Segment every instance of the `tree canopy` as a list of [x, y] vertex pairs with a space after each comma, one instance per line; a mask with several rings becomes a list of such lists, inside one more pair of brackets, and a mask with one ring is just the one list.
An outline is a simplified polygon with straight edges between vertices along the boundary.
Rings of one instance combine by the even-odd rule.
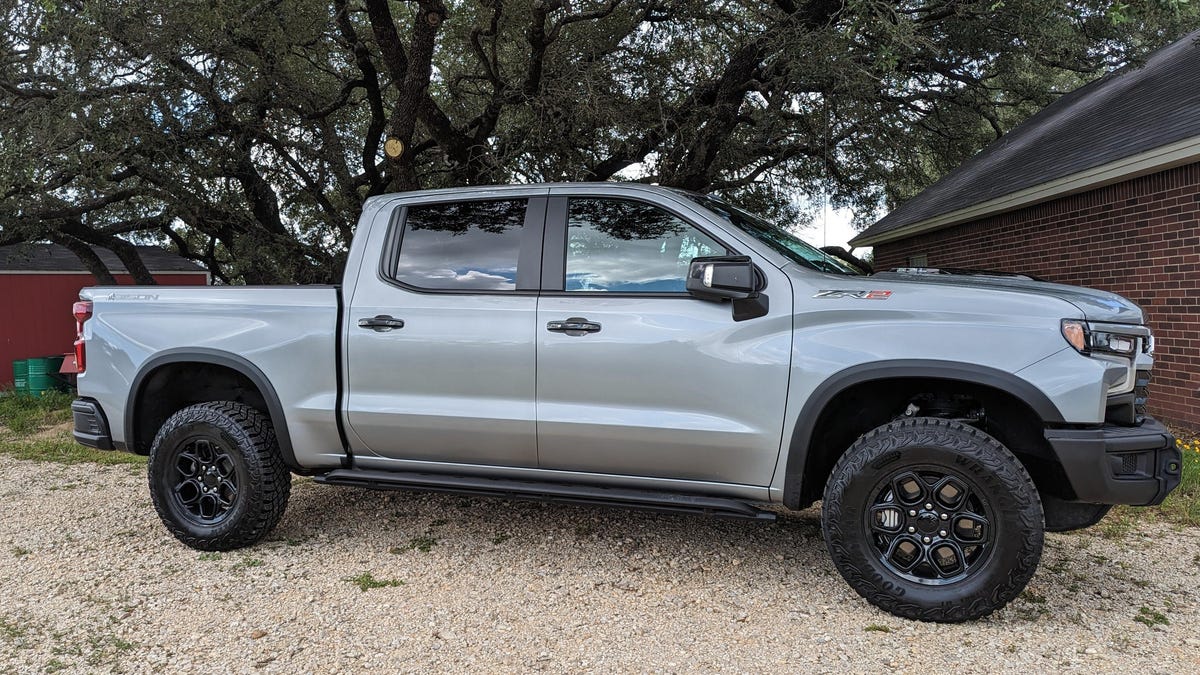
[[[835, 205], [852, 207], [865, 219], [914, 194], [1025, 117], [1088, 80], [1138, 59], [1200, 25], [1200, 8], [1183, 0], [776, 0], [772, 2], [717, 0], [247, 0], [132, 2], [126, 0], [6, 0], [0, 40], [0, 244], [47, 239], [73, 249], [103, 282], [112, 280], [88, 245], [111, 248], [139, 282], [153, 282], [130, 242], [163, 242], [230, 283], [336, 282], [364, 199], [391, 191], [487, 183], [630, 179], [725, 195], [775, 217], [804, 220], [805, 199], [826, 191]], [[396, 159], [383, 152], [388, 138], [404, 144]]]

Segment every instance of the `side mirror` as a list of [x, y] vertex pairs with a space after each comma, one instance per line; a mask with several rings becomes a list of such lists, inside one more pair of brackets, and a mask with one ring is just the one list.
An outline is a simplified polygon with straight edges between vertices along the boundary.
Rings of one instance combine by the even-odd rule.
[[691, 261], [686, 281], [686, 290], [692, 295], [701, 299], [716, 300], [728, 299], [739, 300], [756, 297], [761, 287], [760, 278], [748, 256], [715, 256], [713, 257], [697, 257]]
[[760, 292], [765, 286], [765, 279], [747, 256], [695, 257], [690, 264], [685, 288], [692, 296], [707, 300], [732, 300], [733, 319], [738, 322], [767, 315], [769, 309], [768, 297]]

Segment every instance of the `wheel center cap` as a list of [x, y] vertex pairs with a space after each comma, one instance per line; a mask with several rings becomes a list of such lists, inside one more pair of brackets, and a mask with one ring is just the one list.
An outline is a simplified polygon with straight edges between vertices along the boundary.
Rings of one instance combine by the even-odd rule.
[[922, 534], [930, 534], [938, 530], [939, 524], [938, 516], [932, 512], [924, 511], [919, 514], [916, 523], [916, 527]]
[[211, 488], [217, 487], [220, 481], [217, 475], [212, 473], [210, 473], [203, 476], [202, 480], [203, 486]]

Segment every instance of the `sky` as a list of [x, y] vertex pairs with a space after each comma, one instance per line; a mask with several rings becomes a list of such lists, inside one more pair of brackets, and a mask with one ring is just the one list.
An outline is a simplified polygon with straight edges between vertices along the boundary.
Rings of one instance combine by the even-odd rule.
[[[825, 204], [823, 216], [820, 212], [815, 214], [812, 226], [797, 233], [806, 242], [817, 247], [828, 245], [841, 246], [847, 250], [851, 249], [847, 242], [858, 233], [851, 225], [853, 214], [849, 209], [835, 209]], [[866, 252], [870, 248], [865, 248], [855, 253], [861, 254]]]

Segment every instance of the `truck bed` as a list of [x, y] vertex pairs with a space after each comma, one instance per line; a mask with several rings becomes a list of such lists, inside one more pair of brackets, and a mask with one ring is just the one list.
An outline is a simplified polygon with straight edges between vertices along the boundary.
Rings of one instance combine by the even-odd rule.
[[286, 412], [286, 433], [296, 457], [307, 466], [338, 466], [344, 454], [336, 422], [338, 394], [339, 290], [336, 286], [272, 286], [136, 287], [91, 287], [81, 291], [81, 298], [93, 302], [93, 318], [84, 324], [89, 359], [87, 369], [78, 379], [79, 395], [97, 400], [107, 414], [114, 443], [125, 445], [127, 430], [126, 400], [138, 377], [150, 369], [190, 355], [201, 355], [218, 363], [223, 359], [249, 361], [272, 387], [282, 410]]

